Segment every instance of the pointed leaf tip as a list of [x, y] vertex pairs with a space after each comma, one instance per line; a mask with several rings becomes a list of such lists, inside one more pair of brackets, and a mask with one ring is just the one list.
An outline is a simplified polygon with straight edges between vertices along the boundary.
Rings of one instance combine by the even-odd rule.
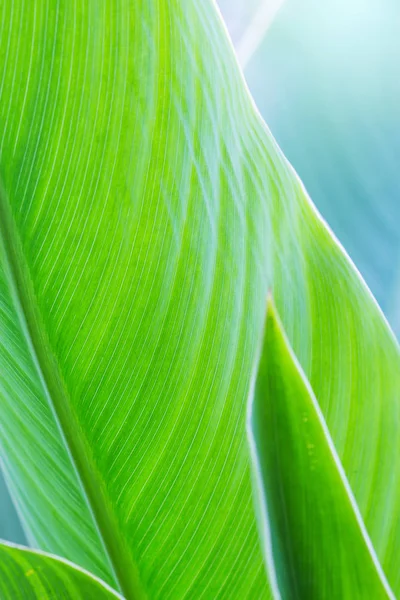
[[289, 345], [271, 296], [267, 299], [267, 313], [263, 344], [250, 403], [248, 429], [253, 465], [256, 502], [263, 547], [268, 573], [274, 597], [284, 600], [301, 599], [340, 598], [344, 600], [394, 598], [371, 543], [316, 399]]

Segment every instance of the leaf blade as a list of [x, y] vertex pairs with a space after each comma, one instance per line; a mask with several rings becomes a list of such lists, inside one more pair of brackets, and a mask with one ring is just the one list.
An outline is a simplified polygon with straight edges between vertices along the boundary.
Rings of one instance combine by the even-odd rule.
[[59, 598], [83, 600], [89, 598], [96, 598], [100, 600], [123, 599], [120, 595], [100, 580], [75, 565], [55, 556], [31, 550], [22, 546], [1, 542], [0, 547], [0, 587], [1, 597], [5, 600], [49, 600], [53, 598]]
[[355, 500], [316, 399], [291, 349], [280, 322], [271, 298], [269, 297], [264, 335], [259, 362], [249, 402], [248, 434], [252, 454], [255, 485], [255, 496], [258, 502], [264, 551], [276, 599], [303, 598], [315, 599], [330, 596], [346, 599], [370, 597], [377, 598], [394, 598], [370, 540]]
[[[266, 291], [272, 288], [290, 340], [317, 394], [363, 513], [371, 513], [367, 524], [381, 559], [397, 563], [395, 510], [399, 503], [398, 469], [392, 478], [393, 451], [378, 441], [393, 432], [398, 414], [399, 351], [380, 314], [354, 270], [310, 206], [307, 195], [253, 107], [213, 2], [117, 1], [58, 4], [43, 2], [26, 15], [22, 2], [1, 6], [6, 24], [0, 46], [4, 82], [0, 104], [2, 130], [0, 172], [32, 287], [41, 329], [57, 362], [69, 405], [111, 507], [128, 565], [139, 572], [141, 586], [150, 597], [270, 597], [253, 512], [245, 420], [247, 390], [264, 315]], [[32, 362], [6, 282], [2, 280], [1, 356], [2, 366], [2, 453], [24, 516], [40, 547], [57, 552], [113, 582], [112, 570], [87, 502]], [[346, 327], [337, 327], [337, 302], [346, 316]], [[329, 369], [345, 372], [341, 384], [329, 375]], [[348, 430], [348, 405], [355, 427]], [[377, 474], [372, 466], [375, 460], [383, 467]], [[381, 375], [371, 378], [372, 364]], [[364, 448], [367, 431], [372, 443]]]

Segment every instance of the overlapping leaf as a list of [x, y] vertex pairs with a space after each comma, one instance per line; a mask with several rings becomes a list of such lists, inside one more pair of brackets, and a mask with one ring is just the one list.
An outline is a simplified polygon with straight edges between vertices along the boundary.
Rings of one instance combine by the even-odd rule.
[[36, 3], [28, 8], [22, 0], [1, 4], [0, 117], [1, 231], [0, 328], [1, 452], [32, 544], [74, 561], [122, 591], [127, 598], [266, 598], [270, 595], [253, 511], [245, 419], [248, 386], [263, 323], [266, 289], [272, 288], [288, 337], [317, 396], [377, 552], [392, 586], [398, 591], [399, 495], [399, 355], [397, 346], [371, 296], [307, 200], [305, 192], [253, 107], [212, 1], [174, 0]]
[[76, 600], [86, 600], [90, 599], [103, 600], [122, 599], [122, 597], [98, 579], [70, 563], [53, 556], [35, 551], [31, 551], [24, 547], [0, 543], [0, 592], [2, 600], [51, 600], [55, 599]]
[[381, 599], [394, 599], [373, 548], [314, 395], [289, 347], [271, 298], [268, 305], [263, 344], [249, 400], [248, 431], [253, 463], [255, 498], [259, 514], [265, 560], [274, 589], [274, 597], [283, 600], [303, 599], [340, 598], [344, 600]]

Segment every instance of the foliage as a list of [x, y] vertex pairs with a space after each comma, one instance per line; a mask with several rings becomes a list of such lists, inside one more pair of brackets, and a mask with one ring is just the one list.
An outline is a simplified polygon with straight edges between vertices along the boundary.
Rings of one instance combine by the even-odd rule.
[[272, 290], [288, 339], [318, 401], [376, 552], [391, 586], [398, 592], [400, 438], [398, 434], [399, 348], [368, 290], [312, 206], [300, 182], [262, 122], [247, 90], [212, 0], [116, 0], [55, 3], [43, 0], [28, 10], [22, 1], [1, 4], [0, 145], [0, 261], [0, 391], [1, 451], [8, 480], [31, 545], [74, 562], [121, 592], [127, 598], [269, 598], [271, 594], [262, 557], [253, 505], [245, 417], [249, 385], [261, 335], [268, 289]]
[[54, 598], [70, 598], [76, 600], [86, 600], [90, 599], [103, 600], [123, 599], [120, 595], [91, 575], [66, 561], [50, 555], [5, 543], [0, 543], [0, 592], [2, 600], [54, 600]]
[[291, 350], [278, 318], [273, 303], [269, 300], [263, 344], [249, 407], [249, 439], [254, 463], [255, 485], [258, 495], [258, 506], [265, 558], [276, 597], [285, 599], [304, 598], [311, 600], [325, 598], [359, 599], [366, 598], [394, 598], [373, 549], [352, 493], [338, 458], [317, 401]]

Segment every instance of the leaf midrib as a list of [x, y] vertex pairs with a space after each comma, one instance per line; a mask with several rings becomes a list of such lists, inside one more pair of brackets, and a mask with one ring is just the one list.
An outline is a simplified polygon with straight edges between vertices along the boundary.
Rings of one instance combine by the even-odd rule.
[[72, 409], [68, 392], [62, 378], [56, 357], [52, 351], [40, 314], [27, 263], [22, 248], [22, 244], [16, 227], [2, 182], [0, 180], [0, 244], [3, 248], [6, 275], [14, 305], [28, 347], [42, 385], [49, 406], [53, 414], [80, 485], [110, 565], [110, 569], [119, 588], [127, 600], [140, 600], [147, 597], [140, 579], [137, 566], [132, 560], [126, 543], [120, 533], [110, 500], [106, 492], [103, 480], [95, 465], [88, 442], [82, 434], [80, 425]]

